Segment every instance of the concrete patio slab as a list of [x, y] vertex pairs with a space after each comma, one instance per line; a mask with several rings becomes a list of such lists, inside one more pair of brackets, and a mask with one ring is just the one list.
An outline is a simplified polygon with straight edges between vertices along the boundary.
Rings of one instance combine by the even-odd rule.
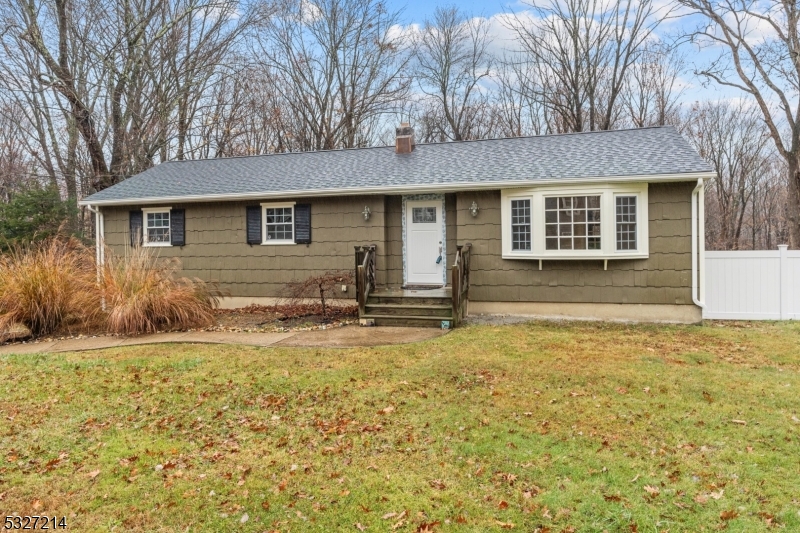
[[290, 337], [277, 343], [276, 346], [309, 347], [350, 347], [404, 344], [423, 341], [444, 335], [448, 331], [435, 328], [403, 327], [392, 327], [386, 326], [370, 327], [349, 326], [328, 330], [301, 331]]
[[17, 354], [32, 354], [46, 352], [52, 352], [57, 342], [52, 340], [51, 342], [29, 343], [9, 344], [11, 345], [0, 346], [0, 355]]
[[45, 351], [56, 352], [77, 351], [109, 348], [121, 345], [126, 338], [120, 337], [99, 336], [97, 337], [88, 337], [71, 339], [57, 340], [54, 346]]
[[296, 334], [295, 332], [190, 332], [178, 341], [173, 342], [205, 343], [224, 344], [240, 344], [258, 346], [269, 346], [275, 344]]
[[433, 328], [373, 327], [348, 326], [323, 330], [284, 332], [177, 332], [150, 334], [133, 337], [119, 337], [109, 336], [87, 337], [35, 343], [0, 345], [0, 355], [15, 354], [51, 353], [59, 352], [93, 350], [117, 347], [165, 343], [196, 343], [233, 344], [257, 346], [314, 347], [348, 347], [388, 345], [412, 343], [439, 337], [448, 331]]

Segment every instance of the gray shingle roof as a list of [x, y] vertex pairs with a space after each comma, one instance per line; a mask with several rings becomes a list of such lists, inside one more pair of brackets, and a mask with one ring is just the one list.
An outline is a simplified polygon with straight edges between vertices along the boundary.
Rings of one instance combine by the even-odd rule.
[[386, 147], [169, 162], [158, 165], [83, 200], [82, 204], [154, 203], [160, 200], [201, 199], [303, 195], [328, 195], [342, 193], [470, 189], [496, 185], [511, 186], [559, 180], [582, 180], [701, 173], [713, 171], [672, 126], [627, 130], [418, 145], [411, 154], [396, 154], [392, 146]]

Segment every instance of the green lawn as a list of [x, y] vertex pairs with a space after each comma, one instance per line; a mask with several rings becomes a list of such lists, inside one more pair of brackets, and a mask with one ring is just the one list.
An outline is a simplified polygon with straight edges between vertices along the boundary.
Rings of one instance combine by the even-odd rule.
[[506, 531], [655, 532], [800, 530], [800, 327], [797, 323], [688, 326], [643, 326], [533, 323], [524, 325], [464, 327], [436, 340], [408, 346], [338, 350], [169, 345], [133, 347], [92, 352], [0, 358], [0, 513], [66, 515], [69, 531]]

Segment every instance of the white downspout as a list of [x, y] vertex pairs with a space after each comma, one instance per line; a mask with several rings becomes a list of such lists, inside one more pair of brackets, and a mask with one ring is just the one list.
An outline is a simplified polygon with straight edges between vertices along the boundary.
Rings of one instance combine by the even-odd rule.
[[[104, 264], [104, 217], [99, 208], [94, 207], [91, 205], [87, 205], [88, 209], [95, 214], [95, 236], [97, 283], [100, 284], [101, 280], [101, 270]], [[103, 297], [101, 301], [102, 309], [105, 310], [105, 298]]]
[[704, 182], [703, 178], [699, 178], [696, 186], [692, 193], [691, 204], [692, 212], [691, 216], [692, 232], [691, 230], [692, 242], [692, 299], [693, 303], [702, 309], [705, 307], [705, 281], [704, 277], [705, 263], [705, 238], [704, 215]]

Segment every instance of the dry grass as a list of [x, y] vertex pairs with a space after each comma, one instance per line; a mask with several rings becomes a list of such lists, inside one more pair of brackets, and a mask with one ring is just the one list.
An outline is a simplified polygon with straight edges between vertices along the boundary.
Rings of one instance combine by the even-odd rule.
[[219, 290], [212, 284], [197, 279], [193, 280], [175, 275], [180, 266], [177, 260], [160, 259], [147, 248], [131, 249], [125, 256], [108, 255], [102, 271], [102, 285], [107, 311], [106, 328], [109, 332], [123, 334], [148, 333], [172, 329], [184, 329], [212, 325], [214, 317], [214, 309], [218, 304]]
[[399, 346], [345, 349], [170, 345], [132, 347], [68, 354], [0, 356], [0, 495], [0, 523], [4, 513], [66, 515], [70, 531], [204, 531], [215, 532], [390, 531], [517, 532], [738, 532], [800, 531], [797, 452], [800, 441], [800, 324], [787, 323], [660, 326], [584, 323], [536, 323], [507, 326], [468, 326], [427, 342]]
[[90, 251], [75, 240], [53, 240], [47, 243], [16, 248], [7, 254], [0, 255], [0, 330], [7, 330], [15, 324], [21, 324], [28, 328], [34, 336], [50, 334], [62, 328], [75, 326], [84, 327], [96, 321], [100, 307], [100, 298], [97, 290], [95, 265]]

